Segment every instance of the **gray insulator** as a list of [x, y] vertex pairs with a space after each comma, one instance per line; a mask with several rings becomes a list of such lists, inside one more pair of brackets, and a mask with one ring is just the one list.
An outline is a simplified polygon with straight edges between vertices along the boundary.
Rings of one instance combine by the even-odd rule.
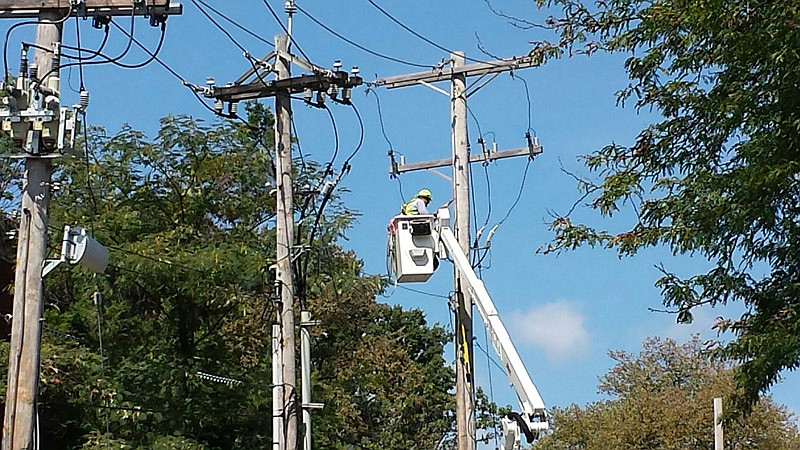
[[237, 114], [238, 110], [238, 104], [237, 102], [233, 102], [229, 104], [229, 110], [230, 114], [234, 115]]
[[223, 104], [222, 100], [216, 100], [214, 103], [214, 109], [217, 113], [221, 113], [223, 109]]
[[88, 108], [90, 96], [89, 97], [89, 92], [85, 90], [81, 90], [79, 94], [79, 104], [81, 109], [85, 111]]
[[38, 80], [38, 65], [35, 64], [31, 64], [29, 68], [29, 75], [30, 79], [34, 80]]

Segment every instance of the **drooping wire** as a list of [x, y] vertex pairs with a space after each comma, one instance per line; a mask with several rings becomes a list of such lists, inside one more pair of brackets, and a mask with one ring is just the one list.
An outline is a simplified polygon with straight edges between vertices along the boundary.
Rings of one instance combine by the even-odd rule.
[[368, 95], [371, 93], [373, 94], [376, 100], [377, 110], [379, 116], [379, 120], [381, 131], [383, 136], [390, 148], [390, 149], [394, 148], [386, 132], [383, 118], [381, 105], [379, 95], [375, 89], [367, 88], [365, 94]]
[[[384, 138], [389, 147], [389, 152], [392, 153], [394, 148], [386, 132], [382, 113], [382, 109], [379, 96], [376, 90], [368, 87], [366, 91], [365, 95], [373, 94], [376, 100], [377, 109], [381, 131]], [[393, 177], [397, 180], [399, 192], [400, 197], [403, 204], [407, 203], [403, 192], [402, 182], [398, 176]]]
[[234, 37], [209, 14], [200, 5], [197, 0], [190, 0], [207, 19], [221, 32], [238, 48], [245, 54], [249, 54], [248, 50], [241, 45]]
[[[102, 55], [102, 51], [105, 47], [108, 41], [110, 28], [107, 23], [104, 26], [104, 35], [101, 43], [97, 50], [88, 50], [80, 48], [80, 43], [78, 46], [79, 50], [86, 52], [89, 56], [80, 58], [80, 61], [82, 61], [81, 70], [85, 64], [89, 64], [98, 56]], [[72, 71], [70, 66], [69, 68], [69, 75], [68, 82], [72, 91], [79, 94], [79, 91], [72, 87], [71, 80]], [[66, 53], [62, 53], [62, 57], [76, 59]], [[69, 46], [62, 44], [62, 48], [70, 48]]]
[[[242, 45], [223, 27], [204, 10], [197, 2], [201, 0], [191, 0], [192, 2], [208, 20], [228, 38], [235, 46], [241, 50], [243, 55], [248, 61], [252, 67], [254, 73], [264, 85], [268, 84], [259, 71], [259, 70], [249, 51]], [[219, 14], [215, 9], [214, 11]]]
[[335, 160], [338, 155], [340, 144], [338, 131], [335, 118], [331, 110], [327, 105], [323, 105], [323, 109], [327, 111], [331, 122], [332, 129], [334, 134], [335, 146], [333, 154], [330, 160], [326, 165], [331, 166], [334, 164]]
[[519, 190], [517, 195], [514, 201], [509, 209], [506, 213], [504, 217], [498, 222], [498, 226], [504, 223], [511, 214], [517, 205], [523, 193], [529, 168], [532, 160], [528, 159], [523, 175]]
[[85, 89], [84, 78], [82, 50], [80, 30], [80, 22], [78, 17], [76, 16], [75, 20], [76, 28], [76, 39], [78, 50], [78, 55], [79, 79], [80, 85], [79, 90], [84, 91]]
[[268, 0], [262, 0], [262, 1], [268, 9], [273, 17], [285, 33], [289, 38], [291, 42], [297, 49], [306, 60], [310, 62], [311, 60], [308, 56], [302, 49], [283, 23], [279, 16], [277, 14], [273, 7], [269, 4]]
[[[213, 114], [216, 115], [228, 118], [235, 118], [246, 124], [247, 124], [246, 120], [238, 116], [230, 116], [219, 113], [209, 106], [186, 79], [165, 63], [156, 55], [151, 52], [142, 44], [131, 35], [129, 36], [133, 42], [152, 57], [152, 60], [156, 62], [176, 78], [181, 81], [182, 85], [190, 90], [201, 105]], [[112, 20], [111, 23], [121, 31], [128, 34]]]
[[[491, 217], [493, 204], [491, 190], [491, 181], [488, 170], [489, 162], [490, 161], [484, 160], [483, 165], [484, 172], [487, 188], [487, 214], [483, 223], [479, 229], [485, 227], [488, 223]], [[467, 110], [475, 123], [480, 137], [479, 142], [482, 146], [481, 151], [483, 152], [486, 144], [485, 140], [485, 136], [489, 134], [495, 134], [491, 131], [484, 134], [479, 121], [477, 117], [474, 113], [471, 108], [467, 107]], [[473, 176], [471, 172], [469, 176]]]
[[365, 133], [365, 129], [363, 121], [361, 116], [357, 108], [353, 103], [348, 101], [347, 103], [352, 109], [357, 117], [360, 129], [360, 134], [358, 143], [353, 151], [347, 158], [344, 164], [346, 165], [356, 156], [363, 146]]
[[301, 146], [299, 137], [299, 133], [297, 132], [297, 128], [294, 119], [294, 114], [290, 114], [290, 122], [292, 129], [292, 135], [295, 136], [295, 143], [297, 147], [300, 160], [303, 171], [303, 173], [308, 173], [308, 169], [304, 153]]
[[418, 293], [419, 294], [437, 298], [440, 298], [449, 299], [450, 297], [446, 295], [439, 294], [423, 291], [418, 289], [412, 288], [402, 285], [398, 285], [399, 288], [412, 292]]
[[445, 52], [450, 53], [454, 53], [453, 51], [447, 48], [442, 46], [426, 37], [422, 35], [410, 27], [406, 25], [372, 0], [367, 0], [370, 4], [378, 10], [385, 16], [402, 28], [413, 35], [436, 48]]
[[[105, 379], [105, 357], [103, 341], [103, 328], [102, 324], [103, 320], [102, 313], [102, 296], [99, 291], [94, 293], [93, 298], [93, 302], [95, 303], [97, 314], [98, 338], [100, 357], [101, 376]], [[106, 433], [110, 432], [109, 414], [106, 411], [105, 417]]]
[[59, 25], [64, 23], [71, 15], [73, 11], [73, 7], [70, 2], [69, 8], [63, 17], [55, 21], [42, 20], [36, 21], [25, 21], [12, 25], [7, 31], [5, 35], [3, 47], [3, 67], [4, 69], [2, 82], [5, 83], [9, 74], [8, 57], [8, 44], [11, 32], [16, 28], [27, 25], [35, 25], [46, 24]]
[[323, 23], [298, 5], [294, 6], [303, 14], [326, 31], [343, 41], [371, 55], [391, 61], [413, 67], [426, 68], [431, 68], [434, 66], [416, 63], [401, 59], [372, 50], [344, 36]]
[[534, 136], [537, 135], [535, 131], [532, 127], [532, 102], [529, 87], [527, 81], [522, 77], [514, 75], [514, 71], [510, 71], [509, 73], [512, 78], [518, 80], [523, 83], [525, 91], [527, 103], [528, 120], [527, 125], [527, 129], [529, 132], [533, 132]]
[[[112, 57], [104, 55], [98, 51], [96, 55], [105, 58], [101, 61], [90, 61], [84, 62], [79, 59], [77, 62], [61, 64], [59, 68], [55, 68], [40, 78], [44, 79], [52, 73], [61, 68], [61, 69], [78, 65], [84, 66], [89, 65], [109, 64], [114, 64], [124, 68], [138, 68], [149, 63], [150, 61], [144, 64], [138, 64], [133, 66], [117, 62], [125, 57], [131, 49], [134, 42], [141, 46], [134, 38], [135, 22], [135, 10], [131, 16], [131, 21], [130, 32], [126, 31], [112, 20], [109, 22], [113, 24], [129, 38], [126, 48], [118, 56]], [[61, 45], [64, 48], [80, 51], [80, 47], [74, 47], [67, 45]], [[162, 26], [162, 41], [164, 31]], [[148, 53], [153, 54], [148, 51]]]
[[[491, 362], [493, 361], [487, 352], [483, 352], [486, 354], [487, 362], [487, 369], [489, 389], [489, 398], [491, 403], [494, 405], [495, 401], [493, 389], [493, 382]], [[498, 430], [497, 415], [494, 413], [492, 413], [492, 424], [494, 431], [495, 448], [499, 448], [498, 437]], [[484, 341], [487, 348], [489, 344], [488, 337], [488, 329], [484, 326]]]
[[86, 169], [86, 182], [92, 204], [92, 214], [89, 216], [90, 230], [94, 235], [94, 219], [97, 213], [97, 203], [92, 181], [92, 175], [90, 153], [88, 129], [86, 112], [82, 111], [82, 122], [84, 138], [84, 146]]
[[[528, 158], [521, 182], [519, 190], [515, 200], [505, 215], [497, 225], [498, 227], [503, 224], [513, 211], [517, 205], [523, 193], [527, 175], [532, 159]], [[532, 104], [529, 86], [524, 78], [515, 76], [513, 70], [510, 74], [512, 78], [520, 80], [524, 86], [526, 96], [528, 112], [528, 132], [533, 132], [535, 137], [536, 133], [532, 126]]]
[[129, 69], [135, 69], [143, 67], [151, 63], [157, 57], [161, 50], [165, 39], [166, 27], [166, 22], [161, 22], [161, 34], [156, 48], [153, 52], [147, 51], [150, 56], [149, 58], [139, 63], [133, 64], [127, 64], [116, 61], [113, 61], [113, 64], [119, 67]]
[[[405, 24], [372, 0], [367, 0], [370, 4], [378, 10], [385, 16], [405, 30], [416, 37], [432, 46], [449, 54], [456, 53], [455, 51], [443, 46], [428, 38], [418, 32]], [[482, 60], [471, 58], [465, 56], [466, 60], [479, 63], [491, 63]]]
[[195, 0], [225, 20], [232, 25], [254, 38], [274, 48], [274, 43], [262, 37], [238, 23], [238, 22], [230, 18], [221, 12], [202, 0]]

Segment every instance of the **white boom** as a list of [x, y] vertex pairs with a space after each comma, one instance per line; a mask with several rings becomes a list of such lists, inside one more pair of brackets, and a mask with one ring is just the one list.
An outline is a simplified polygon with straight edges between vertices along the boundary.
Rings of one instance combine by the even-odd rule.
[[519, 413], [512, 413], [503, 420], [503, 431], [504, 435], [503, 450], [514, 450], [520, 448], [521, 434], [525, 434], [528, 444], [548, 429], [547, 414], [544, 403], [521, 359], [503, 323], [500, 318], [493, 302], [482, 281], [478, 278], [449, 226], [449, 211], [444, 207], [437, 212], [439, 227], [439, 238], [447, 250], [453, 262], [466, 278], [470, 295], [474, 300], [489, 335], [494, 348], [505, 368], [511, 384], [519, 397], [521, 409]]

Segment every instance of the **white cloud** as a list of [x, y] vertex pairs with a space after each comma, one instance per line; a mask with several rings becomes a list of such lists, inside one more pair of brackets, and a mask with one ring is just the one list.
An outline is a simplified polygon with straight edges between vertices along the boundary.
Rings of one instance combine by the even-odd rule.
[[589, 335], [584, 325], [585, 318], [576, 303], [565, 301], [557, 301], [510, 316], [507, 322], [512, 334], [512, 340], [519, 345], [527, 344], [541, 348], [550, 361], [563, 361], [583, 354], [589, 349]]

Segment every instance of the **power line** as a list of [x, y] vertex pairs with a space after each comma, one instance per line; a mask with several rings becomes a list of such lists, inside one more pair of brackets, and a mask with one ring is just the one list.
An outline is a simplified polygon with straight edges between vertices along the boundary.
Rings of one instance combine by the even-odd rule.
[[[156, 55], [151, 52], [142, 44], [131, 35], [128, 35], [134, 43], [151, 56], [153, 61], [155, 61], [176, 78], [181, 81], [182, 85], [190, 90], [201, 105], [213, 114], [219, 116], [227, 118], [237, 118], [246, 124], [245, 120], [237, 116], [229, 116], [219, 113], [209, 106], [206, 103], [203, 99], [192, 86], [191, 83], [184, 78], [168, 65], [165, 63]], [[126, 34], [127, 34], [123, 29], [112, 20], [111, 23], [121, 31]]]
[[409, 66], [423, 68], [432, 68], [432, 65], [427, 65], [411, 62], [404, 60], [372, 50], [340, 34], [317, 19], [298, 5], [294, 6], [307, 17], [319, 26], [331, 34], [345, 42], [365, 52], [374, 56]]
[[306, 53], [305, 53], [291, 34], [278, 16], [276, 12], [267, 0], [262, 0], [262, 1], [268, 9], [273, 17], [285, 33], [301, 54], [306, 60], [306, 61], [310, 62], [311, 60]]
[[339, 141], [339, 136], [335, 118], [331, 110], [327, 105], [323, 105], [323, 109], [327, 111], [330, 118], [335, 141], [335, 147], [334, 152], [329, 162], [328, 161], [328, 166], [330, 166], [334, 163], [339, 151], [340, 142]]
[[344, 164], [347, 165], [358, 153], [361, 149], [363, 145], [364, 141], [365, 129], [363, 121], [361, 116], [356, 106], [351, 102], [346, 103], [351, 107], [357, 117], [360, 128], [360, 135], [358, 143], [355, 148], [353, 152], [349, 155]]
[[[454, 51], [437, 43], [421, 34], [405, 24], [372, 0], [367, 0], [370, 4], [378, 10], [385, 16], [402, 28], [411, 34], [423, 41], [438, 49], [448, 53], [449, 54], [455, 53]], [[466, 60], [478, 63], [488, 63], [487, 61], [471, 58], [465, 56]]]
[[405, 24], [395, 17], [372, 0], [367, 0], [370, 4], [381, 12], [385, 16], [402, 28], [418, 38], [440, 50], [447, 52], [449, 54], [454, 52], [448, 48], [444, 47], [422, 35]]
[[[382, 109], [379, 96], [376, 90], [367, 86], [366, 95], [373, 94], [376, 100], [377, 109], [381, 131], [384, 138], [389, 147], [389, 156], [392, 157], [394, 152], [393, 146], [386, 132], [382, 113]], [[392, 177], [397, 180], [399, 192], [401, 199], [402, 203], [405, 203], [405, 197], [403, 193], [402, 180], [397, 176]]]
[[196, 0], [190, 0], [206, 18], [219, 30], [237, 47], [246, 55], [249, 55], [249, 52], [223, 27], [201, 7]]
[[439, 298], [449, 299], [450, 297], [446, 295], [438, 294], [433, 293], [424, 291], [418, 289], [412, 288], [398, 284], [397, 287], [399, 287], [402, 289], [424, 295], [432, 297]]
[[11, 32], [15, 29], [22, 26], [29, 25], [51, 24], [56, 25], [63, 24], [71, 15], [73, 11], [72, 3], [70, 3], [69, 8], [66, 13], [61, 19], [54, 21], [45, 20], [33, 21], [25, 21], [12, 25], [7, 31], [5, 35], [3, 47], [3, 65], [4, 69], [2, 81], [4, 83], [6, 82], [6, 78], [9, 74], [8, 57], [8, 44]]
[[256, 39], [274, 48], [274, 43], [267, 40], [243, 26], [236, 21], [230, 18], [221, 12], [202, 0], [195, 0], [203, 5], [228, 22], [232, 25]]

